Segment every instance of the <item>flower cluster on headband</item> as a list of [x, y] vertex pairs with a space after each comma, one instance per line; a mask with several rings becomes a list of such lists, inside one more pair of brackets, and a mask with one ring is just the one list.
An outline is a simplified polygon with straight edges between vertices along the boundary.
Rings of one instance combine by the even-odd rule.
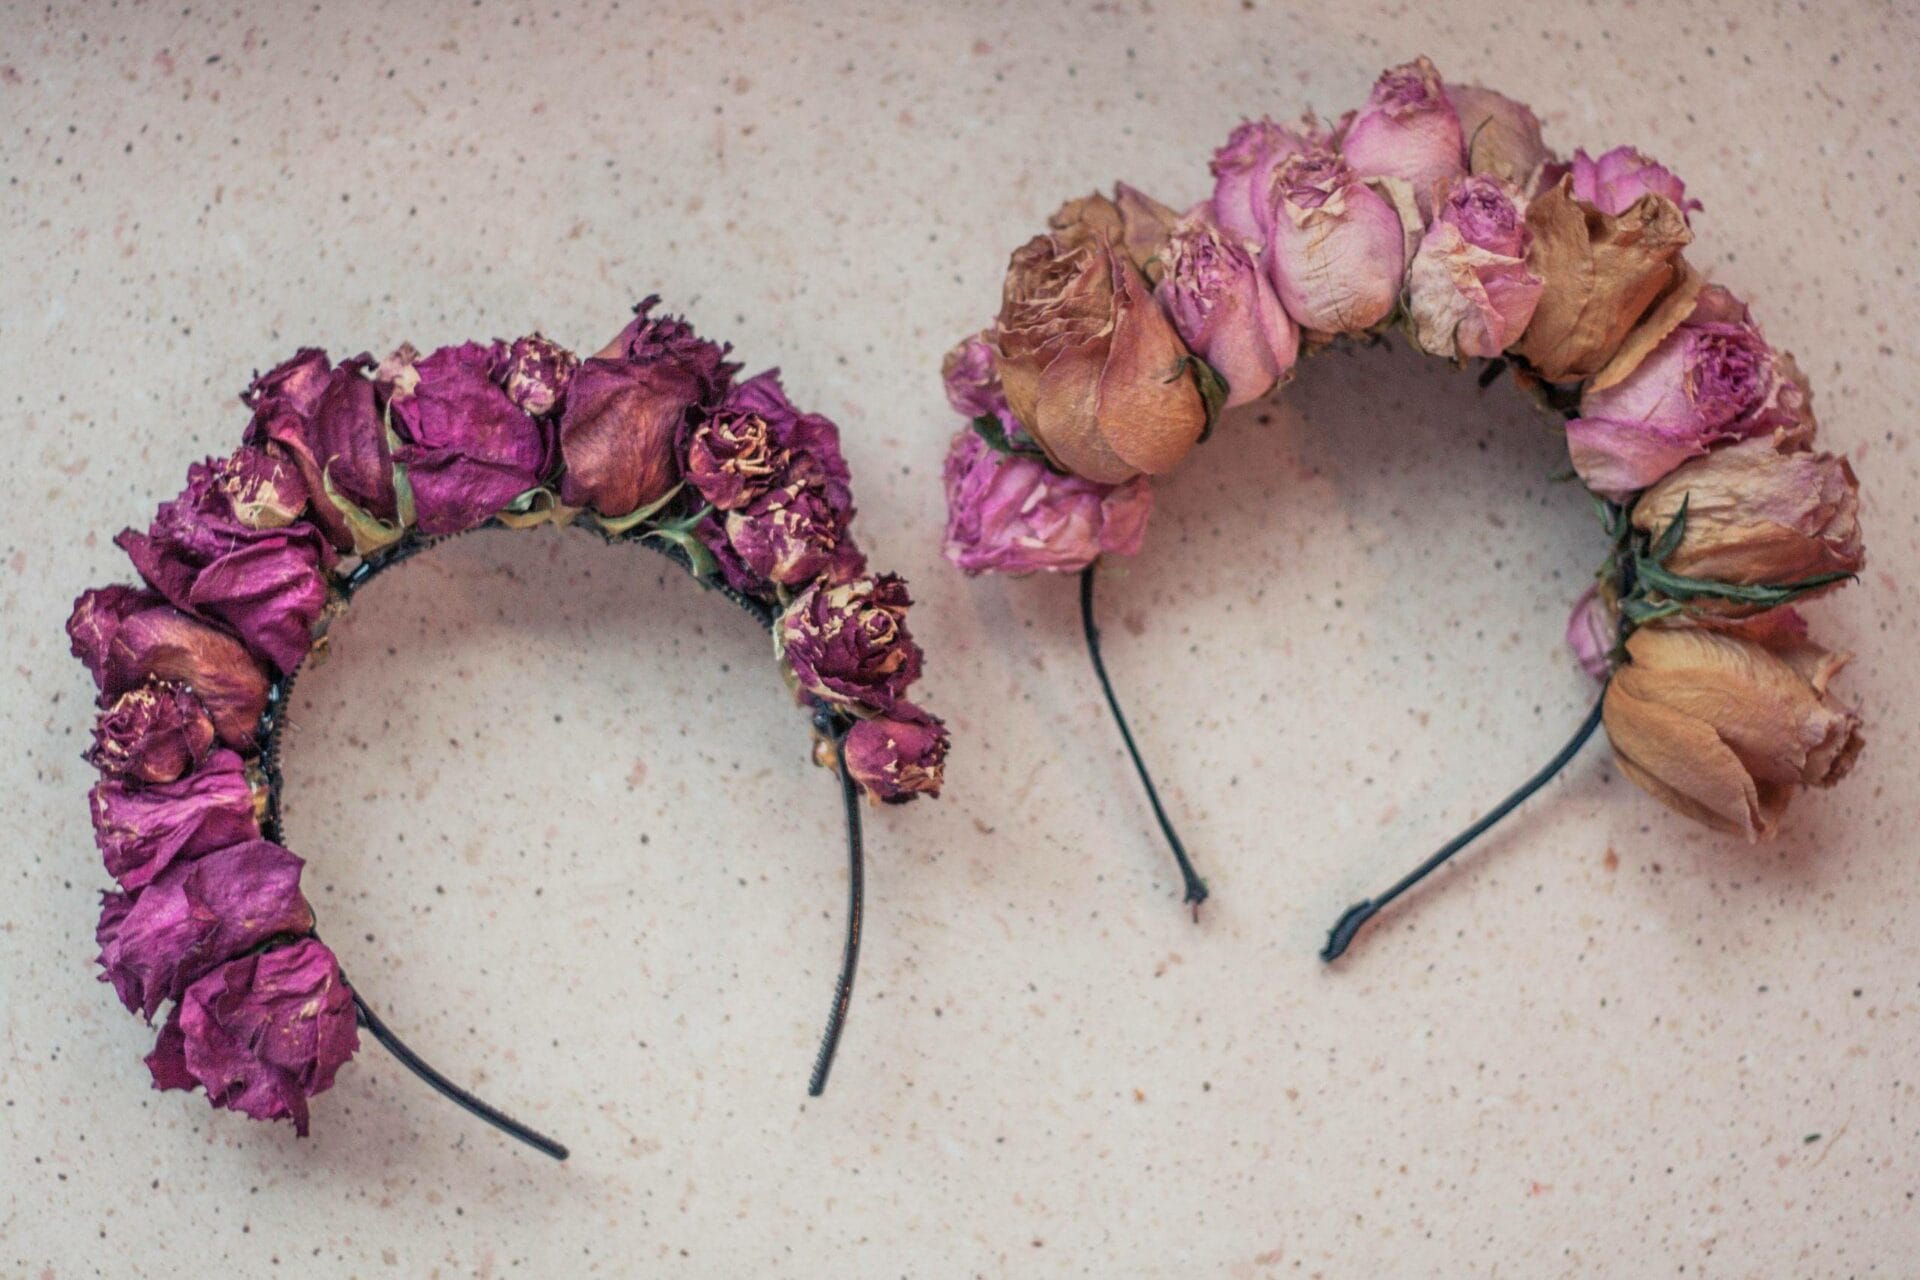
[[955, 436], [945, 467], [947, 557], [965, 572], [1080, 571], [1104, 553], [1137, 551], [1151, 507], [1150, 477], [1170, 471], [1207, 432], [1217, 409], [1260, 399], [1287, 381], [1302, 353], [1398, 327], [1421, 352], [1508, 368], [1566, 421], [1572, 469], [1594, 495], [1614, 546], [1594, 588], [1576, 606], [1567, 633], [1584, 667], [1609, 682], [1604, 724], [1627, 773], [1675, 809], [1754, 839], [1771, 832], [1794, 791], [1838, 780], [1860, 750], [1859, 719], [1828, 696], [1828, 681], [1847, 659], [1812, 645], [1792, 602], [1852, 579], [1864, 565], [1855, 477], [1845, 459], [1817, 451], [1808, 386], [1790, 356], [1771, 347], [1739, 298], [1702, 278], [1683, 257], [1700, 204], [1676, 175], [1632, 147], [1562, 158], [1547, 148], [1532, 110], [1490, 89], [1447, 84], [1425, 57], [1382, 73], [1366, 103], [1334, 123], [1245, 121], [1212, 156], [1212, 193], [1180, 214], [1129, 187], [1068, 202], [1011, 259], [995, 324], [954, 348], [943, 366], [948, 399], [969, 424]]
[[939, 794], [947, 739], [942, 723], [907, 697], [922, 660], [906, 626], [907, 589], [897, 576], [871, 574], [853, 537], [850, 481], [833, 422], [792, 406], [774, 370], [740, 382], [727, 351], [676, 318], [654, 316], [649, 298], [613, 342], [585, 360], [539, 336], [335, 361], [306, 349], [254, 381], [242, 397], [252, 416], [234, 453], [191, 466], [181, 495], [161, 505], [147, 528], [117, 537], [142, 581], [82, 593], [66, 625], [74, 652], [95, 679], [101, 708], [86, 758], [100, 773], [89, 799], [99, 852], [119, 888], [105, 894], [97, 934], [103, 976], [131, 1012], [165, 1019], [148, 1065], [159, 1088], [203, 1089], [213, 1104], [307, 1128], [307, 1099], [327, 1088], [358, 1044], [353, 996], [300, 888], [302, 859], [264, 836], [271, 784], [260, 754], [271, 689], [303, 663], [344, 601], [350, 569], [401, 543], [494, 525], [591, 522], [609, 536], [659, 539], [678, 549], [692, 569], [765, 606], [797, 695], [843, 735], [847, 773], [875, 801]]

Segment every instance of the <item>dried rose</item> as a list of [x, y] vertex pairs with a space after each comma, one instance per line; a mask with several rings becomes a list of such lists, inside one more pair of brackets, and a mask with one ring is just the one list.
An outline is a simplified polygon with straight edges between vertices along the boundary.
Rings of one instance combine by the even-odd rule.
[[414, 360], [404, 354], [380, 367], [396, 432], [402, 443], [393, 456], [406, 470], [421, 532], [440, 536], [468, 530], [495, 516], [520, 494], [539, 485], [552, 470], [553, 448], [549, 427], [524, 412], [499, 385], [509, 369], [505, 345], [467, 342]]
[[1569, 168], [1574, 196], [1610, 215], [1622, 214], [1646, 194], [1655, 194], [1671, 201], [1685, 216], [1703, 207], [1699, 201], [1687, 199], [1685, 184], [1667, 169], [1630, 146], [1621, 146], [1608, 151], [1595, 160], [1582, 149], [1575, 149]]
[[1290, 157], [1327, 143], [1326, 134], [1315, 120], [1307, 116], [1298, 129], [1281, 126], [1269, 119], [1243, 122], [1234, 129], [1227, 142], [1215, 152], [1209, 166], [1216, 183], [1209, 205], [1215, 223], [1226, 233], [1264, 247], [1271, 228], [1272, 205], [1270, 196], [1273, 170]]
[[1523, 218], [1524, 202], [1514, 186], [1492, 177], [1477, 176], [1456, 183], [1441, 202], [1408, 271], [1408, 303], [1416, 344], [1430, 353], [1450, 358], [1495, 357], [1516, 341], [1529, 324], [1543, 288], [1543, 280], [1529, 270], [1526, 261], [1532, 238]]
[[1604, 721], [1624, 773], [1670, 807], [1715, 827], [1745, 835], [1751, 841], [1772, 834], [1791, 797], [1801, 785], [1830, 786], [1847, 772], [1861, 749], [1859, 716], [1835, 704], [1827, 693], [1828, 682], [1848, 659], [1805, 642], [1773, 637], [1760, 639], [1700, 628], [1641, 627], [1627, 640], [1628, 663], [1615, 671], [1605, 696]]
[[150, 1019], [165, 1000], [179, 998], [190, 984], [220, 964], [282, 933], [304, 933], [314, 924], [311, 911], [299, 888], [302, 861], [291, 852], [261, 839], [224, 848], [169, 867], [137, 894], [105, 893], [97, 938], [102, 948], [99, 963], [126, 1007]]
[[1566, 641], [1582, 670], [1595, 679], [1604, 679], [1611, 668], [1611, 655], [1617, 643], [1617, 621], [1612, 609], [1595, 584], [1583, 593], [1570, 612], [1566, 629]]
[[516, 340], [509, 350], [503, 383], [508, 399], [525, 412], [537, 418], [551, 413], [564, 399], [568, 385], [580, 362], [572, 352], [536, 333]]
[[216, 749], [193, 772], [167, 783], [137, 785], [111, 776], [97, 784], [88, 795], [94, 834], [107, 871], [129, 892], [139, 890], [177, 861], [259, 838], [253, 794], [241, 757], [230, 750]]
[[165, 1024], [147, 1061], [157, 1089], [205, 1089], [211, 1104], [264, 1120], [291, 1119], [302, 1137], [308, 1132], [308, 1099], [331, 1087], [338, 1068], [353, 1056], [359, 1046], [353, 998], [332, 952], [317, 939], [303, 939], [288, 946], [233, 960], [192, 985]]
[[819, 578], [831, 583], [844, 582], [865, 571], [866, 562], [847, 529], [853, 510], [836, 502], [826, 485], [796, 481], [766, 491], [738, 509], [726, 513], [723, 523], [727, 538], [740, 560], [757, 579], [794, 589]]
[[904, 582], [895, 575], [863, 576], [843, 584], [815, 583], [793, 600], [779, 618], [777, 637], [784, 657], [803, 693], [828, 705], [891, 712], [902, 699], [906, 688], [919, 677], [923, 659], [907, 628], [905, 616], [910, 600]]
[[1426, 57], [1389, 69], [1379, 77], [1367, 102], [1347, 125], [1339, 142], [1341, 154], [1352, 171], [1361, 177], [1396, 177], [1410, 183], [1422, 214], [1430, 214], [1442, 184], [1464, 173], [1464, 139], [1460, 120], [1445, 91], [1437, 70]]
[[1106, 243], [1121, 251], [1135, 268], [1155, 279], [1155, 265], [1178, 216], [1169, 208], [1127, 184], [1117, 182], [1112, 200], [1097, 193], [1065, 203], [1048, 219], [1052, 237], [1067, 249], [1090, 248]]
[[1479, 86], [1463, 86], [1447, 84], [1446, 95], [1456, 112], [1465, 142], [1465, 157], [1468, 173], [1500, 178], [1528, 192], [1539, 173], [1555, 158], [1543, 143], [1540, 121], [1528, 106]]
[[171, 782], [198, 766], [212, 748], [215, 733], [204, 706], [186, 685], [155, 680], [122, 694], [98, 717], [87, 761], [103, 773], [138, 785]]
[[948, 511], [944, 552], [950, 561], [969, 575], [990, 571], [1021, 574], [1039, 571], [1079, 571], [1105, 553], [1129, 555], [1139, 552], [1152, 505], [1152, 485], [1141, 476], [1115, 487], [1056, 472], [1032, 456], [996, 453], [971, 429], [955, 435], [943, 472]]
[[242, 398], [254, 412], [244, 439], [247, 445], [286, 453], [298, 469], [312, 506], [312, 517], [335, 547], [344, 551], [354, 547], [352, 522], [339, 504], [342, 500], [381, 522], [396, 522], [399, 510], [392, 458], [371, 381], [365, 375], [372, 362], [364, 354], [331, 367], [325, 352], [308, 348], [256, 380]]
[[967, 336], [943, 357], [942, 371], [943, 383], [948, 401], [956, 413], [969, 420], [988, 415], [999, 415], [1006, 412], [1006, 405], [988, 333]]
[[1155, 294], [1189, 348], [1226, 381], [1229, 391], [1222, 407], [1233, 407], [1262, 399], [1292, 368], [1298, 356], [1299, 333], [1253, 255], [1240, 243], [1218, 231], [1204, 216], [1195, 214], [1180, 220], [1163, 251], [1165, 270]]
[[1357, 176], [1339, 155], [1323, 148], [1289, 158], [1274, 171], [1270, 195], [1273, 210], [1266, 262], [1279, 297], [1288, 314], [1303, 328], [1329, 334], [1360, 333], [1388, 318], [1398, 303], [1406, 257], [1406, 228], [1393, 203]]
[[686, 478], [709, 504], [722, 511], [737, 510], [778, 485], [807, 484], [821, 487], [829, 504], [852, 515], [850, 474], [840, 449], [838, 429], [826, 416], [799, 411], [786, 396], [775, 368], [738, 384], [727, 393], [720, 409], [694, 427], [688, 435]]
[[570, 386], [558, 429], [565, 470], [561, 483], [561, 500], [571, 506], [589, 507], [603, 517], [622, 517], [665, 496], [679, 480], [681, 436], [691, 420], [718, 407], [738, 367], [723, 360], [728, 348], [700, 339], [686, 322], [675, 317], [648, 317], [658, 299], [650, 297], [637, 306], [635, 319], [601, 352], [581, 364]]
[[74, 655], [84, 663], [97, 683], [104, 705], [155, 678], [187, 684], [204, 704], [222, 742], [234, 747], [250, 747], [267, 700], [268, 678], [240, 641], [165, 604], [161, 596], [121, 585], [85, 591], [76, 601], [67, 625]]
[[949, 739], [941, 721], [910, 702], [900, 701], [889, 715], [857, 721], [847, 732], [844, 748], [848, 773], [876, 801], [900, 804], [922, 794], [937, 797], [940, 793]]

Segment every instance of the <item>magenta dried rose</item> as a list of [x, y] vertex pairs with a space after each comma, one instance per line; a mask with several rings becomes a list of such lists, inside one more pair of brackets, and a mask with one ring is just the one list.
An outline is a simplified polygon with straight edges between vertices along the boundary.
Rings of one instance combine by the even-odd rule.
[[511, 401], [529, 415], [539, 417], [549, 414], [562, 402], [571, 379], [580, 362], [572, 352], [536, 333], [514, 341], [509, 351], [504, 379], [504, 390]]
[[907, 628], [904, 615], [910, 602], [904, 581], [894, 575], [860, 577], [843, 584], [816, 583], [792, 601], [779, 619], [777, 636], [783, 655], [803, 692], [828, 705], [889, 712], [900, 702], [907, 687], [920, 676], [922, 657]]
[[718, 407], [738, 367], [723, 360], [728, 348], [700, 339], [686, 322], [676, 317], [648, 318], [658, 299], [650, 297], [637, 306], [635, 319], [604, 350], [582, 363], [572, 379], [559, 426], [559, 443], [565, 465], [560, 498], [569, 506], [588, 507], [605, 518], [624, 516], [665, 496], [680, 479], [680, 442], [690, 421]]
[[238, 640], [167, 605], [157, 593], [118, 585], [86, 591], [77, 600], [67, 623], [73, 654], [85, 664], [100, 690], [103, 706], [154, 678], [187, 684], [202, 701], [222, 742], [235, 747], [249, 747], [267, 700], [268, 676]]
[[338, 502], [343, 501], [387, 524], [398, 520], [399, 508], [392, 458], [372, 383], [366, 372], [373, 362], [363, 354], [332, 367], [325, 352], [308, 348], [256, 380], [241, 398], [254, 411], [244, 439], [245, 444], [290, 456], [306, 486], [314, 520], [336, 548], [345, 551], [354, 548], [352, 523]]
[[94, 834], [107, 871], [128, 891], [139, 890], [176, 861], [259, 838], [254, 797], [241, 757], [230, 750], [216, 749], [192, 772], [167, 783], [140, 785], [113, 776], [101, 781], [88, 794]]
[[921, 794], [937, 797], [941, 790], [944, 763], [948, 748], [948, 736], [941, 721], [910, 702], [901, 701], [888, 715], [857, 721], [847, 732], [844, 748], [847, 771], [874, 799], [887, 803], [901, 803]]
[[689, 434], [686, 452], [686, 478], [707, 502], [722, 511], [738, 511], [776, 487], [796, 485], [818, 486], [828, 504], [852, 516], [850, 473], [840, 449], [837, 428], [826, 416], [800, 412], [786, 397], [775, 368], [744, 381], [727, 393], [719, 410], [696, 425]]
[[997, 453], [970, 429], [955, 435], [943, 470], [948, 512], [945, 540], [945, 556], [965, 573], [1000, 572], [1019, 574], [1041, 571], [1077, 572], [1105, 553], [1135, 555], [1141, 546], [1153, 502], [1151, 485], [1143, 476], [1114, 486], [1055, 471], [1030, 455]]
[[283, 673], [303, 661], [312, 644], [312, 628], [324, 611], [329, 593], [325, 572], [334, 560], [334, 550], [316, 525], [293, 518], [305, 508], [306, 490], [293, 466], [245, 445], [228, 459], [200, 462], [189, 469], [187, 488], [174, 500], [161, 505], [146, 533], [125, 529], [114, 540], [129, 556], [144, 579], [177, 608], [223, 624]]
[[180, 997], [191, 983], [218, 965], [280, 934], [302, 934], [312, 927], [314, 917], [299, 888], [302, 861], [291, 852], [262, 839], [223, 848], [168, 868], [136, 894], [106, 893], [97, 937], [102, 949], [98, 961], [125, 1006], [150, 1018], [165, 1000]]
[[1339, 143], [1341, 154], [1354, 173], [1364, 177], [1396, 177], [1409, 182], [1422, 214], [1430, 214], [1443, 183], [1464, 173], [1464, 139], [1460, 120], [1431, 61], [1424, 57], [1386, 71], [1379, 77], [1367, 102], [1346, 127]]
[[1544, 286], [1543, 278], [1529, 270], [1526, 260], [1532, 241], [1517, 188], [1494, 177], [1476, 176], [1457, 181], [1440, 204], [1408, 271], [1408, 307], [1417, 344], [1429, 353], [1453, 358], [1498, 356], [1523, 333], [1530, 322]]
[[1298, 354], [1299, 331], [1286, 313], [1265, 274], [1246, 247], [1219, 232], [1203, 215], [1189, 215], [1178, 222], [1163, 251], [1164, 273], [1154, 293], [1187, 346], [1225, 380], [1229, 391], [1223, 407], [1234, 407], [1261, 399], [1292, 369]]
[[357, 1019], [352, 994], [329, 947], [311, 937], [283, 947], [233, 960], [194, 983], [166, 1022], [147, 1061], [156, 1089], [204, 1088], [211, 1104], [264, 1120], [291, 1119], [300, 1135], [308, 1133], [308, 1099], [332, 1087], [337, 1071], [358, 1049]]
[[834, 502], [827, 487], [814, 483], [793, 482], [765, 492], [740, 509], [727, 512], [722, 523], [727, 539], [742, 563], [757, 579], [787, 587], [800, 587], [819, 578], [831, 583], [842, 583], [864, 572], [866, 562], [847, 529], [853, 511]]
[[1699, 201], [1687, 199], [1685, 184], [1668, 169], [1628, 145], [1611, 149], [1594, 160], [1582, 149], [1576, 149], [1568, 167], [1573, 177], [1573, 195], [1610, 215], [1620, 215], [1647, 194], [1655, 194], [1670, 200], [1685, 216], [1702, 207]]
[[414, 360], [405, 351], [381, 366], [380, 375], [388, 393], [393, 425], [402, 443], [393, 456], [407, 471], [420, 531], [434, 536], [469, 530], [495, 516], [520, 494], [539, 485], [550, 471], [553, 457], [550, 429], [528, 415], [500, 387], [509, 361], [504, 345], [469, 342]]
[[1309, 116], [1298, 129], [1282, 126], [1269, 119], [1243, 122], [1234, 129], [1227, 142], [1215, 152], [1209, 165], [1216, 184], [1208, 206], [1216, 225], [1228, 234], [1263, 247], [1269, 234], [1272, 206], [1270, 196], [1273, 170], [1290, 157], [1324, 144], [1327, 137]]
[[215, 730], [203, 704], [184, 684], [154, 680], [123, 694], [102, 712], [96, 723], [93, 742], [85, 758], [102, 773], [137, 784], [169, 783], [198, 766], [213, 746]]
[[1006, 406], [992, 347], [985, 332], [969, 336], [947, 353], [942, 364], [943, 382], [948, 402], [957, 413], [970, 420], [981, 416], [998, 413]]
[[1322, 148], [1287, 159], [1273, 174], [1271, 235], [1266, 260], [1277, 294], [1288, 313], [1303, 328], [1330, 334], [1359, 334], [1386, 319], [1397, 305], [1406, 257], [1406, 229], [1394, 205], [1355, 174], [1338, 154]]

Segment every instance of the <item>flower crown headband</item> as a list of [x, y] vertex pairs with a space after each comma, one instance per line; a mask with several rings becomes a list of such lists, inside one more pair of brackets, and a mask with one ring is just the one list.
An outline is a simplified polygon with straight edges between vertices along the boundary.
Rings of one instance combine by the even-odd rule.
[[1771, 834], [1794, 791], [1840, 780], [1861, 750], [1858, 716], [1829, 697], [1828, 683], [1849, 658], [1813, 645], [1793, 602], [1856, 577], [1864, 562], [1855, 478], [1845, 458], [1815, 451], [1810, 391], [1790, 355], [1770, 347], [1738, 298], [1702, 280], [1682, 256], [1697, 203], [1673, 174], [1629, 146], [1563, 161], [1546, 147], [1529, 108], [1488, 89], [1447, 85], [1423, 57], [1383, 73], [1365, 105], [1328, 129], [1309, 115], [1294, 129], [1266, 120], [1242, 123], [1212, 158], [1213, 193], [1182, 216], [1129, 187], [1069, 202], [1010, 261], [996, 324], [949, 352], [943, 370], [949, 401], [970, 423], [955, 436], [945, 467], [947, 557], [966, 573], [1080, 572], [1084, 635], [1096, 675], [1196, 911], [1208, 894], [1156, 793], [1103, 667], [1093, 606], [1098, 558], [1140, 550], [1152, 501], [1149, 477], [1169, 472], [1211, 429], [1221, 409], [1258, 401], [1289, 381], [1298, 356], [1400, 329], [1417, 349], [1461, 364], [1478, 359], [1482, 388], [1507, 371], [1565, 423], [1573, 472], [1591, 492], [1610, 550], [1568, 623], [1567, 639], [1603, 693], [1573, 739], [1536, 776], [1387, 891], [1350, 908], [1332, 928], [1322, 959], [1335, 960], [1372, 916], [1501, 819], [1565, 766], [1603, 721], [1623, 771], [1664, 804], [1752, 841]]
[[858, 793], [889, 803], [939, 793], [947, 739], [942, 723], [907, 699], [923, 660], [906, 627], [907, 590], [899, 577], [871, 574], [848, 529], [855, 510], [835, 425], [789, 404], [775, 369], [737, 382], [738, 365], [676, 317], [652, 318], [650, 297], [610, 345], [584, 361], [543, 337], [444, 348], [424, 357], [406, 346], [376, 367], [365, 355], [336, 364], [308, 349], [255, 380], [243, 397], [253, 416], [237, 451], [190, 467], [186, 490], [160, 507], [147, 533], [126, 529], [117, 539], [146, 585], [97, 587], [79, 597], [67, 625], [73, 650], [96, 680], [102, 709], [87, 758], [103, 775], [89, 796], [97, 844], [119, 889], [105, 893], [97, 934], [103, 973], [128, 1009], [148, 1020], [172, 1002], [147, 1064], [158, 1089], [204, 1089], [212, 1105], [309, 1129], [308, 1098], [328, 1089], [365, 1029], [420, 1079], [491, 1124], [558, 1159], [567, 1150], [448, 1082], [385, 1027], [320, 937], [300, 884], [302, 860], [282, 846], [280, 745], [292, 683], [309, 656], [324, 657], [328, 626], [373, 578], [447, 538], [476, 529], [568, 525], [662, 552], [769, 630], [785, 676], [813, 717], [817, 758], [840, 773], [851, 869], [843, 960], [809, 1092], [822, 1092], [845, 1021], [859, 951], [863, 874]]

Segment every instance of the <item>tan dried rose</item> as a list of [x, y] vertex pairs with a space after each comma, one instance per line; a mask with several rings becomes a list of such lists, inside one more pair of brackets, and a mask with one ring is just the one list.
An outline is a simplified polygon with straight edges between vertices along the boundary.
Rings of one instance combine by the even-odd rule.
[[1554, 157], [1543, 141], [1540, 121], [1528, 106], [1482, 86], [1446, 85], [1445, 94], [1458, 115], [1469, 174], [1494, 176], [1530, 191], [1537, 175]]
[[1568, 176], [1530, 202], [1526, 221], [1535, 238], [1527, 265], [1546, 282], [1529, 327], [1514, 350], [1551, 382], [1584, 380], [1604, 368], [1644, 316], [1685, 275], [1679, 253], [1692, 239], [1683, 214], [1668, 198], [1649, 194], [1615, 217], [1574, 198]]
[[1112, 200], [1097, 193], [1067, 202], [1048, 219], [1053, 237], [1069, 249], [1107, 241], [1122, 249], [1129, 261], [1156, 283], [1162, 274], [1158, 262], [1179, 216], [1172, 210], [1125, 183], [1117, 183]]
[[1625, 643], [1629, 661], [1615, 672], [1604, 699], [1604, 723], [1624, 773], [1650, 793], [1679, 812], [1752, 841], [1771, 835], [1793, 794], [1801, 786], [1830, 786], [1848, 771], [1862, 747], [1859, 717], [1830, 699], [1827, 684], [1848, 659], [1781, 631], [1756, 630], [1752, 636], [1694, 627], [1642, 627]]

